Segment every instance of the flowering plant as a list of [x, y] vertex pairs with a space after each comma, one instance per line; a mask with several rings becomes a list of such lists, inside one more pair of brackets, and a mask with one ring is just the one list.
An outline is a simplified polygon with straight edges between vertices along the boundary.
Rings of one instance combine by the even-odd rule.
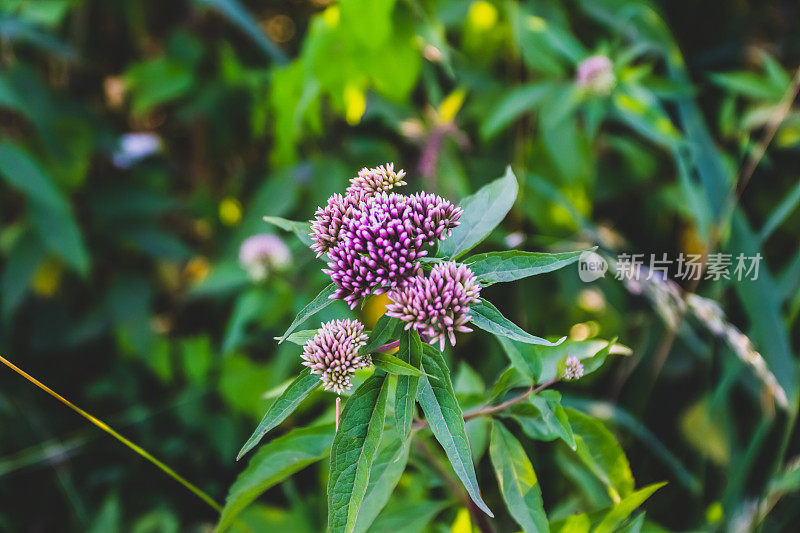
[[[482, 288], [556, 270], [576, 262], [583, 251], [541, 253], [512, 250], [466, 255], [495, 229], [514, 204], [519, 189], [512, 169], [457, 205], [432, 193], [400, 194], [395, 189], [404, 185], [405, 173], [389, 165], [360, 171], [343, 194], [333, 194], [308, 224], [270, 217], [266, 220], [296, 233], [327, 264], [323, 270], [332, 282], [302, 310], [278, 341], [302, 345], [301, 362], [306, 367], [278, 396], [240, 452], [239, 459], [258, 445], [267, 433], [284, 421], [311, 392], [319, 387], [336, 394], [335, 424], [298, 429], [263, 446], [247, 469], [266, 468], [279, 449], [307, 454], [310, 462], [330, 453], [330, 474], [328, 484], [328, 526], [331, 531], [365, 531], [389, 499], [408, 462], [411, 442], [432, 435], [440, 444], [469, 500], [465, 499], [477, 522], [495, 516], [481, 495], [465, 422], [477, 418], [518, 415], [526, 432], [544, 440], [561, 439], [585, 461], [596, 461], [582, 438], [614, 439], [585, 421], [586, 416], [562, 407], [559, 393], [546, 389], [561, 380], [575, 380], [599, 368], [610, 353], [625, 353], [625, 348], [612, 342], [550, 340], [530, 334], [508, 319], [482, 295]], [[532, 467], [520, 443], [500, 421], [492, 421], [490, 453], [507, 510], [526, 532], [546, 530], [548, 523]], [[473, 326], [495, 336], [511, 362], [501, 375], [491, 395], [466, 412], [457, 397], [444, 350], [457, 344], [458, 335], [472, 331]], [[353, 311], [369, 296], [386, 293], [385, 311], [370, 332], [354, 317], [323, 322], [318, 329], [298, 330], [299, 326], [336, 300], [344, 300]], [[220, 530], [228, 527], [243, 508], [269, 486], [250, 484], [247, 470], [233, 486], [220, 522]], [[616, 478], [607, 480], [608, 490], [619, 498], [632, 492], [632, 486]], [[350, 395], [341, 411], [341, 395]]]

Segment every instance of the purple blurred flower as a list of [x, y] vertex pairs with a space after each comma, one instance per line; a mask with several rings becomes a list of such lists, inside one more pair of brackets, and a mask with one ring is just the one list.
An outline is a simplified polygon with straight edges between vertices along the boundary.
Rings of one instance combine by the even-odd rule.
[[576, 82], [579, 86], [600, 94], [608, 94], [613, 87], [616, 81], [611, 60], [607, 57], [602, 55], [595, 55], [587, 58], [580, 62], [577, 67], [576, 76]]
[[426, 342], [433, 343], [437, 341], [443, 350], [447, 338], [454, 347], [456, 342], [455, 331], [468, 332], [473, 330], [466, 326], [470, 319], [470, 304], [479, 301], [480, 287], [475, 279], [474, 273], [465, 265], [454, 262], [447, 262], [434, 265], [428, 277], [417, 275], [408, 280], [404, 284], [388, 293], [391, 302], [387, 307], [387, 315], [406, 321], [406, 329], [414, 328]]
[[303, 365], [310, 367], [312, 374], [320, 374], [324, 389], [340, 394], [351, 388], [351, 376], [356, 369], [370, 366], [372, 362], [369, 354], [359, 355], [360, 348], [366, 344], [367, 336], [364, 332], [364, 326], [359, 321], [350, 319], [331, 321], [323, 324], [313, 338], [305, 343], [302, 355]]
[[269, 234], [260, 234], [249, 237], [240, 245], [239, 258], [240, 263], [254, 281], [264, 281], [271, 270], [280, 270], [286, 268], [291, 261], [291, 255], [289, 249], [279, 237]]
[[582, 377], [584, 373], [584, 367], [580, 361], [576, 356], [571, 355], [566, 358], [565, 362], [564, 379], [568, 381], [576, 380]]
[[159, 136], [153, 133], [144, 132], [123, 134], [120, 138], [118, 147], [112, 155], [113, 164], [118, 168], [125, 169], [142, 160], [160, 151], [162, 147], [162, 142]]
[[404, 280], [414, 275], [418, 269], [418, 259], [428, 254], [424, 247], [450, 235], [458, 223], [462, 210], [439, 196], [421, 193], [408, 197], [394, 193], [388, 194], [383, 192], [362, 201], [349, 217], [344, 218], [335, 243], [328, 251], [328, 268], [323, 270], [339, 288], [332, 298], [344, 299], [353, 309], [363, 297], [371, 293], [379, 294], [397, 286]]
[[350, 180], [351, 185], [347, 188], [346, 195], [355, 197], [366, 198], [378, 193], [387, 192], [392, 189], [407, 184], [403, 179], [406, 174], [402, 169], [395, 173], [393, 169], [393, 163], [388, 163], [377, 167], [368, 169], [366, 167], [359, 171], [358, 176]]

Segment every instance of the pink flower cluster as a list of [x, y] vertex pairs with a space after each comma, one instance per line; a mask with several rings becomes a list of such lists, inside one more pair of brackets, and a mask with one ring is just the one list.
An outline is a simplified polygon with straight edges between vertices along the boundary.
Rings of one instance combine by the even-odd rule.
[[328, 253], [327, 273], [339, 289], [331, 298], [344, 299], [353, 309], [365, 295], [385, 293], [418, 272], [418, 259], [428, 254], [425, 248], [450, 235], [461, 215], [462, 210], [437, 195], [421, 193], [410, 196], [387, 192], [380, 187], [402, 184], [402, 171], [392, 178], [389, 170], [382, 167], [362, 172], [353, 180], [345, 196], [333, 195], [325, 208], [318, 209], [312, 228], [313, 249], [320, 255]]
[[385, 165], [369, 169], [365, 167], [360, 171], [356, 177], [351, 179], [345, 195], [335, 194], [329, 198], [325, 207], [319, 207], [315, 213], [315, 219], [311, 221], [311, 236], [313, 243], [311, 247], [317, 254], [317, 258], [323, 255], [336, 244], [343, 221], [350, 217], [360, 203], [378, 193], [386, 192], [396, 187], [406, 185], [404, 180], [405, 171], [394, 172], [392, 162]]
[[438, 341], [442, 350], [447, 339], [454, 346], [456, 342], [455, 332], [467, 332], [472, 331], [466, 324], [471, 320], [469, 304], [479, 302], [480, 287], [476, 280], [473, 272], [465, 265], [454, 262], [447, 262], [434, 265], [428, 277], [417, 275], [408, 280], [402, 285], [388, 293], [391, 302], [387, 307], [387, 315], [403, 320], [406, 324], [406, 329], [414, 328], [426, 342], [433, 343]]
[[313, 338], [306, 342], [301, 355], [304, 365], [310, 367], [312, 374], [320, 374], [324, 389], [340, 394], [351, 388], [351, 375], [359, 368], [371, 366], [372, 362], [369, 354], [359, 354], [359, 349], [366, 344], [367, 336], [364, 332], [364, 326], [358, 320], [344, 319], [323, 323]]

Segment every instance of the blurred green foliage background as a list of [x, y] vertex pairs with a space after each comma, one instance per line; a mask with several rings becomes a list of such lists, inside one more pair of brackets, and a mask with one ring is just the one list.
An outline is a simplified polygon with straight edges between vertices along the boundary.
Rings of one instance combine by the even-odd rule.
[[[748, 334], [788, 397], [788, 407], [778, 406], [751, 368], [694, 321], [672, 328], [654, 303], [609, 277], [587, 286], [573, 268], [485, 292], [512, 318], [538, 335], [617, 338], [634, 352], [564, 390], [564, 403], [609, 424], [627, 455], [638, 484], [670, 482], [647, 502], [647, 530], [785, 530], [798, 520], [797, 356], [800, 325], [800, 113], [794, 105], [800, 49], [797, 2], [711, 1], [530, 0], [526, 1], [322, 0], [262, 1], [0, 0], [0, 353], [137, 442], [220, 501], [242, 467], [233, 458], [269, 403], [270, 393], [297, 372], [299, 348], [272, 340], [327, 282], [313, 253], [291, 235], [263, 222], [265, 214], [304, 221], [362, 167], [392, 162], [408, 171], [410, 189], [433, 191], [455, 201], [513, 167], [521, 183], [518, 204], [485, 246], [559, 252], [597, 244], [607, 254], [760, 253], [765, 257], [758, 282], [705, 281], [685, 288], [719, 301], [731, 322]], [[212, 527], [218, 515], [188, 491], [11, 372], [0, 368], [0, 531], [196, 531]], [[438, 476], [420, 463], [406, 475], [375, 527], [380, 531], [469, 531], [469, 522]], [[310, 468], [268, 492], [245, 518], [252, 530], [320, 531], [325, 523], [324, 466]], [[557, 516], [603, 503], [605, 497], [559, 447], [528, 442], [548, 511]], [[454, 381], [464, 403], [492, 387], [506, 360], [493, 339], [472, 335], [459, 341]], [[290, 267], [254, 284], [238, 262], [239, 246], [248, 235], [279, 232], [293, 253]], [[576, 65], [592, 55], [607, 55], [614, 67], [608, 86], [576, 83]], [[289, 420], [288, 426], [331, 415], [332, 396], [320, 393]], [[379, 299], [353, 313], [337, 302], [314, 320], [356, 315], [371, 326], [382, 311]], [[486, 455], [487, 426], [477, 419], [470, 433], [476, 459]], [[500, 516], [497, 531], [513, 531], [512, 521]], [[492, 477], [484, 460], [478, 476]]]

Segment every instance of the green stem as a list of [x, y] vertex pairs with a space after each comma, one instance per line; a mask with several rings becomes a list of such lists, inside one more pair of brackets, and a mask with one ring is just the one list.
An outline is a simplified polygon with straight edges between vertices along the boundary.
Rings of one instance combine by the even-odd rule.
[[203, 491], [178, 474], [167, 465], [136, 444], [120, 434], [105, 423], [72, 403], [0, 355], [0, 361], [11, 369], [85, 418], [90, 422], [115, 438], [129, 448], [152, 463], [168, 475], [183, 485], [210, 506], [220, 513], [222, 507]]

